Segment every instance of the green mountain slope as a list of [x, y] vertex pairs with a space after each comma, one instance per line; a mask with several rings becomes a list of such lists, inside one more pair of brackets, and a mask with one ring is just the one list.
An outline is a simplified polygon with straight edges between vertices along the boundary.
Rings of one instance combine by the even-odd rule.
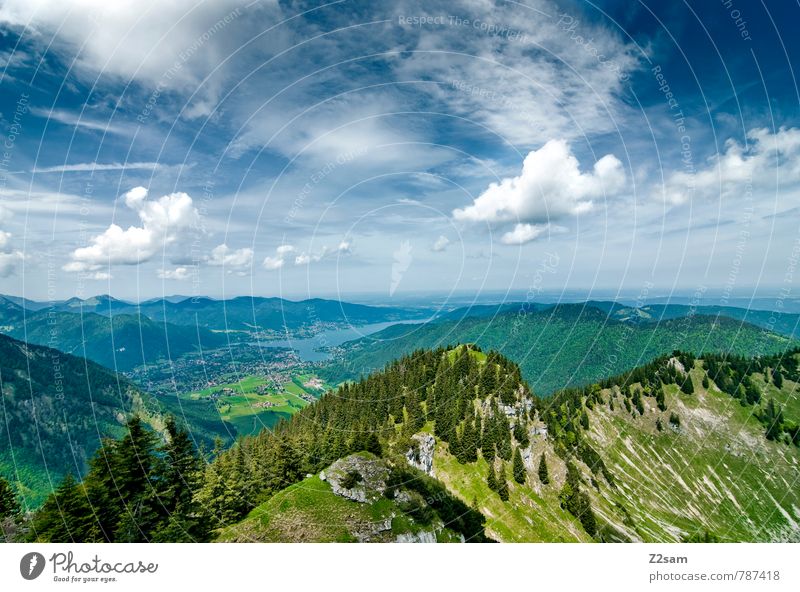
[[610, 319], [606, 313], [590, 305], [561, 305], [528, 313], [506, 312], [493, 317], [469, 317], [459, 321], [450, 320], [410, 326], [394, 326], [342, 347], [326, 372], [331, 380], [352, 379], [380, 368], [397, 357], [417, 350], [474, 342], [484, 349], [494, 349], [516, 362], [535, 391], [540, 394], [548, 394], [562, 388], [594, 382], [647, 362], [658, 356], [678, 349], [695, 353], [714, 352], [749, 354], [760, 352], [766, 354], [782, 351], [796, 342], [790, 339], [726, 317], [689, 316], [658, 322], [645, 321], [633, 323]]
[[94, 313], [79, 314], [48, 310], [25, 314], [24, 319], [17, 310], [0, 317], [3, 332], [15, 338], [39, 345], [56, 348], [66, 353], [84, 357], [117, 371], [126, 371], [146, 363], [150, 364], [160, 360], [174, 359], [186, 353], [206, 349], [221, 347], [228, 343], [228, 337], [203, 328], [182, 326], [154, 321], [144, 316], [125, 314], [116, 314], [110, 317]]
[[[373, 450], [391, 467], [414, 466], [427, 472], [453, 496], [483, 516], [485, 536], [501, 541], [640, 541], [663, 542], [686, 540], [761, 541], [796, 539], [800, 520], [800, 431], [797, 414], [800, 365], [796, 349], [787, 356], [745, 358], [710, 355], [701, 360], [686, 352], [663, 356], [646, 365], [585, 388], [562, 390], [547, 399], [533, 397], [514, 364], [496, 353], [487, 354], [463, 346], [455, 350], [419, 351], [388, 366], [386, 370], [328, 395], [271, 432], [243, 441], [234, 452], [224, 454], [210, 467], [202, 499], [220, 522], [235, 524], [218, 532], [221, 540], [294, 540], [287, 526], [303, 516], [312, 522], [320, 516], [297, 511], [298, 496], [322, 496], [321, 504], [342, 505], [320, 480], [339, 459], [359, 450]], [[229, 503], [241, 489], [266, 495], [266, 500], [239, 523]], [[310, 529], [302, 540], [330, 540], [331, 533]], [[219, 481], [241, 484], [234, 490], [219, 491], [210, 486]], [[353, 529], [336, 518], [332, 527], [342, 536]], [[352, 515], [373, 511], [373, 507], [348, 504]]]
[[[800, 351], [750, 358], [709, 354], [700, 359], [689, 353], [674, 352], [633, 370], [585, 387], [561, 390], [546, 399], [534, 396], [516, 364], [499, 354], [468, 345], [449, 349], [419, 350], [356, 383], [347, 383], [268, 431], [243, 439], [202, 468], [186, 434], [168, 439], [178, 447], [170, 453], [188, 466], [192, 476], [179, 488], [167, 484], [179, 478], [134, 418], [125, 439], [110, 447], [116, 456], [109, 476], [97, 456], [83, 485], [67, 479], [39, 512], [19, 527], [29, 538], [42, 541], [76, 540], [365, 541], [570, 541], [581, 542], [762, 541], [797, 540], [800, 535], [800, 432], [797, 389], [800, 384]], [[136, 532], [118, 509], [112, 525], [105, 525], [80, 498], [88, 495], [112, 506], [110, 496], [143, 514]], [[109, 477], [126, 479], [126, 491], [115, 493]], [[139, 440], [143, 457], [128, 449]], [[148, 482], [156, 484], [156, 494], [149, 494]], [[141, 458], [149, 459], [143, 474]]]
[[87, 460], [99, 446], [101, 437], [115, 437], [121, 435], [126, 415], [137, 412], [153, 426], [159, 426], [161, 412], [159, 404], [120, 376], [92, 362], [48, 348], [30, 345], [0, 334], [0, 385], [2, 389], [2, 404], [0, 413], [0, 474], [12, 482], [30, 507], [35, 507], [58, 483], [65, 474], [83, 475]]
[[[222, 531], [217, 540], [227, 542], [463, 542], [479, 542], [485, 539], [482, 516], [454, 497], [437, 481], [410, 467], [397, 468], [369, 453], [359, 453], [339, 460], [319, 475], [313, 475], [277, 493], [255, 509], [241, 522]], [[344, 482], [349, 476], [354, 482], [349, 485]]]

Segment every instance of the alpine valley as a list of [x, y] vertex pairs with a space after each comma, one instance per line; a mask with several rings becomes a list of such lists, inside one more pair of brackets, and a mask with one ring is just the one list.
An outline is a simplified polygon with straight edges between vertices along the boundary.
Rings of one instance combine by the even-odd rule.
[[360, 305], [318, 300], [297, 303], [270, 299], [202, 300], [175, 299], [137, 305], [106, 298], [48, 304], [3, 298], [0, 370], [2, 393], [0, 508], [4, 537], [9, 541], [462, 542], [798, 541], [800, 456], [800, 348], [790, 321], [768, 328], [767, 312], [670, 306], [640, 308], [605, 302], [558, 304], [506, 303], [440, 311]]

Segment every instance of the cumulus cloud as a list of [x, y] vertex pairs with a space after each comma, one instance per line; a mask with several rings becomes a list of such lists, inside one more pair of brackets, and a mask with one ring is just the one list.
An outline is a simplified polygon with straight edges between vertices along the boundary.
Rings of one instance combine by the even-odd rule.
[[502, 243], [508, 245], [520, 245], [525, 244], [534, 240], [546, 233], [559, 233], [567, 231], [565, 227], [549, 224], [538, 224], [520, 223], [515, 225], [513, 229], [503, 234], [501, 238]]
[[[6, 231], [0, 230], [0, 277], [4, 278], [10, 276], [16, 271], [16, 267], [18, 263], [24, 260], [24, 254], [20, 251], [13, 248], [12, 241], [12, 234]], [[0, 222], [4, 222], [12, 216], [11, 212], [0, 205]]]
[[294, 255], [293, 262], [295, 266], [307, 265], [318, 262], [336, 255], [349, 254], [352, 250], [352, 244], [349, 240], [344, 240], [334, 247], [325, 246], [319, 253], [313, 253], [299, 252], [291, 245], [286, 244], [278, 247], [274, 256], [269, 256], [264, 259], [262, 266], [269, 270], [276, 270], [282, 268], [292, 255]]
[[253, 250], [249, 248], [231, 249], [224, 243], [219, 245], [212, 250], [211, 255], [208, 260], [208, 264], [214, 266], [222, 266], [235, 269], [242, 269], [250, 266], [253, 259]]
[[664, 186], [657, 188], [664, 200], [676, 206], [689, 201], [695, 196], [706, 199], [744, 197], [748, 192], [751, 196], [756, 188], [765, 195], [800, 184], [800, 128], [781, 128], [774, 133], [764, 128], [750, 130], [747, 134], [747, 146], [733, 139], [727, 141], [722, 152], [711, 157], [707, 163], [695, 171], [678, 171], [669, 176]]
[[166, 269], [162, 268], [157, 271], [157, 275], [159, 279], [183, 281], [189, 279], [191, 276], [191, 271], [186, 267], [178, 267], [174, 269]]
[[316, 254], [312, 254], [302, 253], [296, 256], [295, 261], [295, 265], [306, 265], [324, 260], [326, 258], [340, 254], [349, 254], [351, 251], [351, 243], [348, 241], [342, 241], [335, 247], [323, 247], [322, 251]]
[[263, 267], [268, 270], [276, 270], [283, 267], [287, 258], [295, 251], [294, 247], [285, 243], [276, 248], [276, 252], [274, 256], [269, 256], [265, 258], [262, 264]]
[[126, 206], [137, 213], [141, 222], [141, 226], [131, 226], [125, 229], [116, 224], [111, 224], [103, 233], [92, 238], [89, 246], [76, 249], [71, 255], [71, 261], [62, 268], [66, 271], [84, 272], [95, 272], [107, 265], [136, 265], [149, 260], [157, 253], [178, 242], [187, 235], [190, 230], [198, 225], [198, 213], [190, 196], [182, 192], [165, 195], [156, 200], [147, 200], [148, 191], [143, 187], [136, 187], [123, 195], [123, 201]]
[[591, 172], [581, 172], [577, 158], [573, 155], [567, 142], [563, 140], [550, 140], [540, 150], [531, 151], [525, 158], [521, 175], [492, 184], [469, 206], [453, 211], [455, 220], [470, 222], [501, 223], [515, 221], [522, 223], [544, 222], [589, 211], [593, 208], [595, 199], [609, 197], [618, 193], [625, 185], [625, 176], [621, 162], [611, 154], [605, 155], [595, 163]]
[[434, 252], [441, 252], [445, 251], [450, 243], [450, 241], [445, 235], [440, 235], [431, 247]]

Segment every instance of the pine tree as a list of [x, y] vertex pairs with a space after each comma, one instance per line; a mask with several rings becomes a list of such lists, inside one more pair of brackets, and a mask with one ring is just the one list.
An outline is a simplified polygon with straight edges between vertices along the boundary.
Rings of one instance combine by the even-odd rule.
[[660, 411], [665, 411], [666, 407], [665, 396], [663, 387], [658, 387], [656, 393], [656, 398], [657, 406]]
[[410, 389], [406, 399], [407, 427], [407, 432], [410, 434], [414, 434], [422, 428], [425, 422], [424, 412], [420, 404], [418, 395], [416, 389]]
[[483, 423], [483, 431], [481, 445], [482, 456], [487, 462], [492, 463], [495, 458], [495, 436], [493, 426], [493, 422], [491, 422], [490, 418], [486, 418]]
[[496, 372], [497, 374], [496, 365], [490, 360], [492, 359], [488, 357], [480, 376], [480, 395], [484, 398], [495, 392], [497, 383], [496, 378]]
[[704, 374], [702, 381], [702, 385], [704, 389], [708, 389], [710, 385], [710, 382], [707, 374]]
[[114, 542], [147, 542], [150, 528], [158, 520], [156, 507], [158, 503], [151, 480], [155, 477], [155, 453], [156, 437], [145, 425], [138, 416], [134, 416], [127, 423], [128, 432], [118, 444], [113, 447], [112, 465], [113, 483], [119, 500], [122, 504], [120, 521], [114, 533]]
[[174, 418], [169, 416], [165, 427], [167, 440], [161, 451], [164, 461], [159, 465], [158, 486], [158, 500], [160, 513], [165, 514], [152, 538], [155, 542], [178, 542], [204, 541], [208, 538], [209, 527], [199, 505], [194, 498], [194, 492], [198, 489], [202, 473], [202, 460], [196, 450], [187, 431], [178, 427]]
[[632, 396], [633, 403], [640, 415], [644, 415], [644, 409], [641, 389], [635, 389], [633, 393], [633, 398]]
[[514, 479], [517, 483], [521, 484], [525, 483], [527, 477], [527, 473], [524, 464], [520, 451], [519, 446], [515, 450], [513, 460], [513, 473]]
[[544, 486], [550, 483], [548, 468], [546, 462], [544, 451], [540, 458], [538, 470], [538, 476], [540, 481]]
[[16, 518], [20, 512], [20, 506], [15, 493], [8, 481], [1, 476], [0, 477], [0, 522], [8, 518]]
[[681, 385], [681, 391], [686, 394], [694, 394], [694, 389], [693, 382], [690, 374], [687, 373]]
[[783, 416], [783, 412], [780, 405], [775, 403], [774, 399], [769, 399], [762, 415], [762, 421], [766, 426], [766, 438], [773, 441], [779, 437], [783, 430], [783, 425], [784, 421]]
[[472, 421], [468, 420], [465, 425], [461, 442], [463, 455], [466, 463], [468, 463], [477, 461], [478, 438], [476, 429], [474, 426]]
[[509, 490], [507, 481], [506, 476], [506, 472], [505, 463], [501, 463], [500, 466], [497, 477], [497, 492], [499, 496], [502, 501], [507, 501], [509, 498]]
[[490, 490], [496, 491], [498, 487], [498, 483], [497, 478], [494, 467], [494, 463], [490, 461], [487, 477], [487, 484]]
[[783, 385], [783, 376], [779, 369], [776, 368], [772, 370], [772, 381], [776, 388], [780, 389]]
[[518, 413], [513, 431], [514, 439], [523, 447], [527, 447], [530, 442], [527, 426], [523, 413]]
[[69, 473], [63, 480], [59, 486], [48, 498], [43, 506], [36, 514], [32, 524], [31, 533], [34, 541], [57, 542], [67, 543], [72, 542], [94, 542], [98, 540], [97, 531], [84, 489]]

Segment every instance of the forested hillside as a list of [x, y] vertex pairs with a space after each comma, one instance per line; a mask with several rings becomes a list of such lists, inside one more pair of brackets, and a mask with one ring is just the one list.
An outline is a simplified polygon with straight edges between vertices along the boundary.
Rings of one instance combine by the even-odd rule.
[[136, 412], [155, 426], [160, 419], [160, 407], [156, 401], [116, 374], [92, 362], [48, 348], [26, 344], [0, 334], [0, 386], [2, 390], [2, 405], [0, 409], [0, 439], [4, 444], [0, 449], [0, 475], [11, 481], [30, 507], [35, 507], [59, 482], [68, 472], [78, 475], [84, 475], [88, 460], [99, 446], [101, 437], [119, 437], [123, 435], [126, 418]]
[[[563, 390], [546, 399], [533, 395], [518, 366], [500, 354], [469, 345], [451, 349], [419, 350], [388, 365], [386, 369], [328, 394], [272, 430], [242, 440], [228, 451], [216, 451], [205, 468], [184, 434], [159, 445], [133, 419], [124, 443], [110, 446], [112, 458], [97, 456], [83, 485], [68, 481], [20, 532], [35, 540], [169, 540], [288, 541], [292, 540], [419, 541], [666, 541], [689, 540], [750, 541], [796, 539], [800, 504], [796, 482], [800, 460], [798, 351], [754, 358], [674, 352], [628, 372], [581, 388]], [[79, 501], [84, 497], [119, 507], [112, 521], [98, 527]], [[186, 459], [185, 487], [178, 502], [168, 472], [172, 455]], [[115, 492], [102, 480], [107, 465], [132, 484], [125, 491]], [[53, 508], [75, 507], [60, 523], [52, 519]], [[141, 526], [136, 533], [130, 526], [130, 511]], [[177, 440], [183, 441], [180, 454], [168, 449]]]
[[537, 394], [546, 395], [563, 388], [589, 384], [630, 369], [677, 349], [697, 354], [716, 353], [751, 355], [782, 352], [797, 343], [789, 338], [765, 331], [752, 325], [724, 317], [691, 316], [655, 322], [644, 319], [637, 323], [615, 320], [594, 306], [577, 304], [557, 306], [539, 310], [507, 312], [491, 317], [473, 317], [409, 326], [394, 326], [342, 347], [326, 371], [331, 380], [352, 379], [381, 368], [395, 358], [418, 349], [428, 349], [465, 343], [475, 343], [484, 349], [497, 350], [520, 366], [523, 375]]

